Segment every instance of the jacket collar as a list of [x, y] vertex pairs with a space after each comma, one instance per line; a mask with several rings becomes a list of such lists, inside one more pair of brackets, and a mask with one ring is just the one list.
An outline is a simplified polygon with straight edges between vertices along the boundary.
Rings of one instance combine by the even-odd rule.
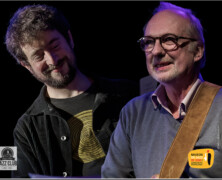
[[[44, 85], [41, 89], [39, 95], [28, 110], [27, 112], [31, 115], [46, 114], [60, 115], [59, 111], [49, 102], [48, 101], [46, 97], [46, 86]], [[108, 95], [105, 83], [107, 81], [99, 78], [98, 78], [94, 81], [96, 89], [96, 95], [93, 110], [97, 109], [98, 107], [101, 103], [105, 103], [108, 96]]]

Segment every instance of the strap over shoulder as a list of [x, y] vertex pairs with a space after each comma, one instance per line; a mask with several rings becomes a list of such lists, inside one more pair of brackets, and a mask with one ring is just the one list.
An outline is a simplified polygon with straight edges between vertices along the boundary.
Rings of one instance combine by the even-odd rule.
[[188, 160], [188, 153], [193, 149], [203, 125], [212, 103], [215, 97], [221, 86], [216, 85], [205, 81], [199, 87], [189, 107], [186, 115], [170, 147], [163, 163], [161, 169], [159, 177], [162, 178], [180, 178], [183, 172]]

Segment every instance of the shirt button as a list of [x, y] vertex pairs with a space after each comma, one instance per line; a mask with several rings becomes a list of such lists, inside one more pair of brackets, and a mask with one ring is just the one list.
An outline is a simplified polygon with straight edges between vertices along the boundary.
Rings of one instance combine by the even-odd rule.
[[54, 109], [49, 105], [48, 104], [49, 111], [52, 111]]
[[67, 177], [68, 173], [67, 175], [67, 172], [63, 172], [63, 177]]
[[64, 141], [68, 138], [65, 136], [61, 136], [61, 140]]

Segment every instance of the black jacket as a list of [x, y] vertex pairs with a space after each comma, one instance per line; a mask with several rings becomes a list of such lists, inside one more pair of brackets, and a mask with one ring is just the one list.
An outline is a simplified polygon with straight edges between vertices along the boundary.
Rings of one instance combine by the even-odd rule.
[[[18, 121], [14, 131], [14, 142], [17, 147], [17, 154], [18, 160], [17, 167], [17, 171], [13, 171], [12, 177], [28, 177], [28, 173], [58, 176], [72, 176], [73, 167], [72, 166], [72, 152], [69, 128], [67, 122], [62, 117], [60, 112], [47, 101], [44, 95], [45, 93], [45, 85], [41, 90], [40, 94], [31, 106], [22, 116]], [[95, 81], [97, 90], [93, 110], [93, 130], [105, 153], [107, 153], [109, 144], [109, 140], [112, 133], [118, 120], [121, 108], [131, 99], [139, 94], [139, 88], [138, 84], [135, 84], [126, 80], [117, 80], [99, 79]]]

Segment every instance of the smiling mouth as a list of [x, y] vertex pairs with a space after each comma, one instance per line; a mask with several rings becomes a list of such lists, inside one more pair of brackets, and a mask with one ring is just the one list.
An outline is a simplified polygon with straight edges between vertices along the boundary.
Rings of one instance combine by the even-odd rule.
[[163, 63], [155, 64], [154, 67], [157, 68], [164, 67], [169, 65], [173, 63], [169, 62], [165, 62], [167, 63]]
[[57, 65], [49, 65], [48, 69], [46, 70], [45, 70], [44, 74], [48, 74], [52, 72], [53, 71], [59, 71], [59, 69], [63, 66], [64, 62], [63, 59], [59, 61]]

